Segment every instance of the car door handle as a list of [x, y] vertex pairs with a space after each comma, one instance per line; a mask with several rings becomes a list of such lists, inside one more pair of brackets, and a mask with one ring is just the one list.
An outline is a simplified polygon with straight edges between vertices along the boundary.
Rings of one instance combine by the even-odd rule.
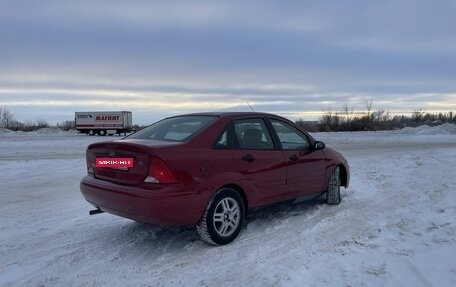
[[298, 161], [299, 159], [300, 158], [296, 155], [291, 155], [293, 156], [289, 157], [289, 160], [294, 161]]
[[253, 162], [255, 159], [255, 157], [250, 154], [246, 154], [248, 155], [243, 156], [241, 159], [248, 162]]

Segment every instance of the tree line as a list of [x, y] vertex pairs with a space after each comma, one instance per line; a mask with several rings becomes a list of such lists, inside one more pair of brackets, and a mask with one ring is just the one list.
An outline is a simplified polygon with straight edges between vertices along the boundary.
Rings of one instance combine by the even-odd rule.
[[406, 127], [416, 127], [424, 124], [431, 125], [439, 125], [445, 123], [456, 123], [456, 117], [453, 111], [447, 112], [431, 113], [421, 109], [416, 109], [408, 115], [393, 115], [386, 109], [381, 108], [374, 110], [372, 99], [366, 103], [364, 110], [360, 111], [356, 111], [347, 105], [337, 112], [330, 109], [323, 111], [323, 115], [318, 122], [308, 122], [301, 120], [295, 122], [310, 132], [335, 131], [366, 131], [389, 130], [398, 129]]
[[[28, 120], [30, 121], [23, 122], [16, 120], [13, 114], [8, 108], [0, 106], [0, 127], [15, 131], [32, 131], [44, 128], [50, 127], [50, 124], [44, 119]], [[57, 127], [63, 130], [67, 130], [74, 129], [74, 120], [72, 121], [63, 121], [57, 124]]]
[[[445, 123], [456, 123], [456, 115], [452, 112], [429, 113], [420, 108], [413, 111], [408, 115], [397, 115], [393, 116], [388, 110], [382, 108], [375, 110], [373, 108], [373, 101], [368, 101], [363, 111], [356, 111], [347, 105], [338, 111], [334, 111], [330, 109], [324, 110], [321, 118], [317, 121], [308, 122], [301, 119], [295, 122], [305, 129], [312, 132], [331, 131], [369, 131], [398, 129], [409, 126], [414, 127], [425, 124], [430, 125], [437, 125]], [[0, 106], [0, 127], [15, 131], [32, 131], [51, 126], [45, 119], [39, 119], [23, 122], [17, 121], [8, 108]], [[75, 124], [74, 120], [66, 120], [56, 124], [58, 128], [68, 131], [75, 128]], [[138, 126], [136, 130], [141, 129]]]

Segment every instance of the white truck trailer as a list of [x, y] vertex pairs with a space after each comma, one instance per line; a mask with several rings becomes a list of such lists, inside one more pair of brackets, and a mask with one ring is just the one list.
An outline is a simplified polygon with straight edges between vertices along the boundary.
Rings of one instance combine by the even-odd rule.
[[92, 136], [96, 134], [101, 136], [125, 133], [132, 131], [132, 111], [92, 111], [90, 112], [75, 112], [75, 127], [80, 133], [84, 133]]

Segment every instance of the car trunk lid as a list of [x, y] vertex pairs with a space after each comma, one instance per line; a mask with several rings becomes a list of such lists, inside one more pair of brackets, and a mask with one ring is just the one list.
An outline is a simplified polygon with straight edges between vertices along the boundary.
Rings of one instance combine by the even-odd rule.
[[[123, 184], [137, 184], [143, 182], [148, 175], [149, 163], [151, 157], [157, 155], [157, 149], [177, 144], [173, 142], [170, 142], [143, 140], [119, 140], [119, 141], [96, 143], [90, 145], [87, 149], [86, 157], [88, 170], [93, 173], [95, 177], [100, 179]], [[117, 159], [133, 159], [133, 167], [97, 167], [96, 160], [101, 158], [106, 159], [110, 159], [114, 161]]]

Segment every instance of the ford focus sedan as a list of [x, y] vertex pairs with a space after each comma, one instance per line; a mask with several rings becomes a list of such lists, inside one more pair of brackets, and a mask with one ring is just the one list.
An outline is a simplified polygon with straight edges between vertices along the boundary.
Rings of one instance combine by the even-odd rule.
[[215, 245], [222, 245], [232, 242], [239, 234], [249, 209], [299, 198], [314, 198], [325, 194], [327, 204], [340, 204], [340, 186], [349, 187], [349, 167], [345, 157], [314, 138], [292, 122], [277, 115], [253, 112], [249, 113], [202, 113], [176, 116], [164, 119], [138, 132], [117, 141], [95, 143], [88, 146], [86, 156], [88, 174], [81, 180], [80, 189], [86, 200], [96, 208], [91, 214], [106, 212], [141, 222], [168, 225], [194, 225], [203, 241]]

